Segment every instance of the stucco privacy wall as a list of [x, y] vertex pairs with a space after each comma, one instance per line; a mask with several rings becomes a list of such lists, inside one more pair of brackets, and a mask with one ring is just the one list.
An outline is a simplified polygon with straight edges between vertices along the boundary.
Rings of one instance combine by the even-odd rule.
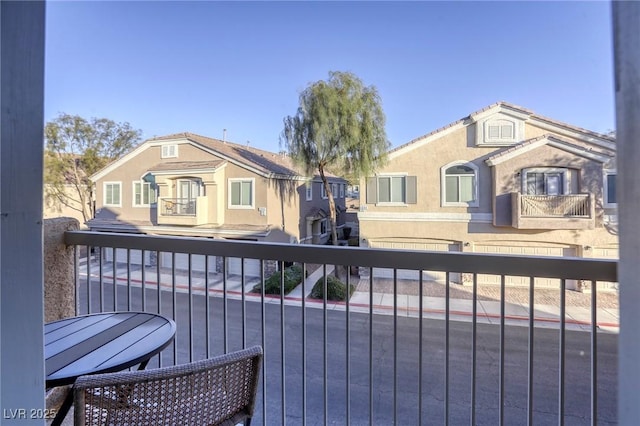
[[[79, 220], [69, 217], [44, 219], [43, 253], [44, 271], [44, 322], [50, 322], [65, 318], [75, 316], [75, 290], [74, 267], [75, 258], [73, 246], [67, 246], [64, 242], [64, 232], [79, 229]], [[59, 410], [71, 386], [55, 387], [46, 394], [46, 408], [50, 410]]]
[[44, 298], [45, 322], [50, 322], [75, 315], [75, 308], [74, 247], [64, 245], [64, 232], [79, 229], [79, 223], [76, 219], [68, 217], [44, 219], [44, 243], [43, 247], [44, 275]]

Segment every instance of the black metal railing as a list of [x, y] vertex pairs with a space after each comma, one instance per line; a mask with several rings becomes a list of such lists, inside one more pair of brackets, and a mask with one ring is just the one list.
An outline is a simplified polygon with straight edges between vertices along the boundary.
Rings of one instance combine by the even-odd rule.
[[[180, 364], [260, 343], [265, 351], [263, 377], [254, 421], [258, 424], [561, 424], [616, 424], [616, 364], [617, 342], [615, 308], [602, 304], [618, 297], [599, 290], [598, 281], [617, 281], [616, 261], [568, 258], [553, 258], [278, 244], [172, 237], [79, 232], [66, 232], [65, 243], [79, 247], [98, 247], [95, 257], [77, 259], [77, 313], [119, 310], [139, 310], [160, 313], [177, 321], [175, 344], [159, 355], [155, 365]], [[337, 267], [339, 280], [355, 289], [351, 298], [330, 301], [334, 278], [329, 278]], [[511, 276], [529, 276], [529, 287], [517, 289], [522, 300], [516, 303], [509, 282]], [[299, 284], [287, 295], [282, 294], [292, 274], [284, 269], [298, 264]], [[536, 287], [536, 277], [557, 278], [558, 287], [550, 290]], [[578, 279], [590, 283], [590, 295], [567, 290]], [[272, 274], [281, 294], [268, 295], [262, 282]], [[500, 275], [499, 285], [488, 288], [479, 280], [486, 274]], [[451, 282], [453, 276], [465, 278], [466, 286]], [[312, 288], [321, 289], [319, 298], [313, 298]], [[571, 305], [579, 293], [582, 305]]]

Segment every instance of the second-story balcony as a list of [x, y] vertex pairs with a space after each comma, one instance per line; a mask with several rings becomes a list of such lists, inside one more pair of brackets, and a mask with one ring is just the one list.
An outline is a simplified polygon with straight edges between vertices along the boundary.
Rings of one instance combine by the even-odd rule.
[[593, 229], [595, 225], [595, 206], [593, 194], [542, 195], [526, 195], [515, 191], [512, 195], [512, 227], [519, 229]]
[[200, 196], [195, 198], [164, 198], [162, 197], [158, 199], [158, 224], [165, 225], [184, 225], [195, 226], [207, 223], [208, 213], [207, 196]]

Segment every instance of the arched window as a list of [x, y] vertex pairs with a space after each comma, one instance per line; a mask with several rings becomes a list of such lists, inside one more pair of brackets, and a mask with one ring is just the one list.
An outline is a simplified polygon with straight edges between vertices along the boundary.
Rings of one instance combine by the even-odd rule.
[[477, 166], [471, 163], [461, 162], [456, 162], [442, 167], [442, 206], [469, 206], [473, 207], [478, 205], [477, 186]]

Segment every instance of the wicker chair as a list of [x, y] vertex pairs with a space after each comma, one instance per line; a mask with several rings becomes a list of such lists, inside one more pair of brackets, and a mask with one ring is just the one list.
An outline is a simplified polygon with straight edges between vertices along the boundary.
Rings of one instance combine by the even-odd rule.
[[254, 408], [262, 359], [262, 347], [254, 347], [209, 359], [188, 364], [148, 370], [121, 372], [81, 376], [74, 384], [75, 425], [155, 425], [235, 425], [243, 421], [246, 426], [250, 424]]

